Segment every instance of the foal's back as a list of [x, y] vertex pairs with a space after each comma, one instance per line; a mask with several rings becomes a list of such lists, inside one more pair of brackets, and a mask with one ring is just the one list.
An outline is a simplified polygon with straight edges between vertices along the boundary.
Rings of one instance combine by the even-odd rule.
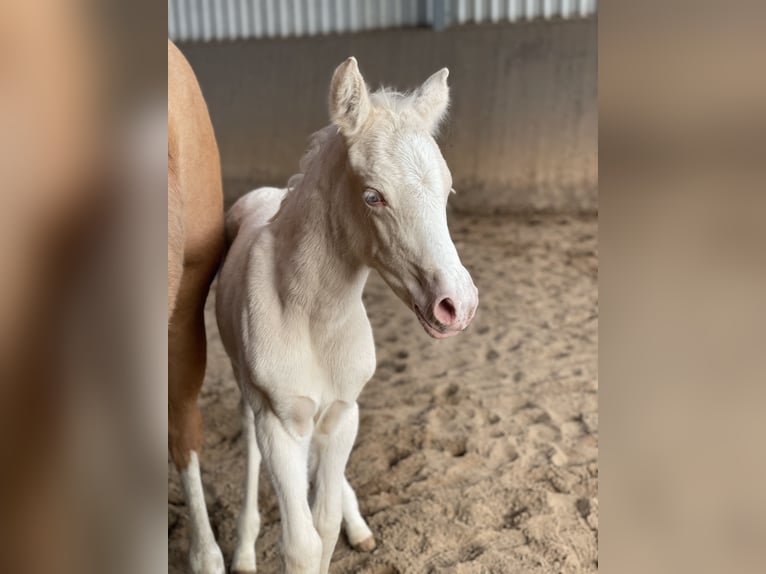
[[262, 187], [247, 193], [236, 202], [227, 213], [225, 223], [227, 245], [231, 245], [244, 224], [249, 228], [257, 228], [266, 224], [278, 211], [287, 190], [271, 187]]

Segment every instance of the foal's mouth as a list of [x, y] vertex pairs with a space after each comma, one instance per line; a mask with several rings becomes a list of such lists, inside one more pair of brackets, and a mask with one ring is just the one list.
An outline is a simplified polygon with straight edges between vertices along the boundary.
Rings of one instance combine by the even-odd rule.
[[458, 330], [448, 330], [444, 327], [431, 324], [426, 318], [418, 306], [414, 304], [413, 309], [415, 314], [426, 332], [432, 337], [436, 339], [443, 339], [451, 337], [461, 332]]

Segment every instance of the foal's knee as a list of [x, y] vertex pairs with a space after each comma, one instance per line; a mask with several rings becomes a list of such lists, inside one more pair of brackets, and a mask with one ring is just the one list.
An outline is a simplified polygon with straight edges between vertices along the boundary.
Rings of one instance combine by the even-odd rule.
[[313, 424], [313, 418], [316, 412], [317, 407], [317, 403], [308, 397], [304, 396], [297, 396], [292, 399], [289, 406], [288, 415], [285, 420], [288, 424], [288, 428], [298, 436], [302, 438], [308, 436], [311, 432]]

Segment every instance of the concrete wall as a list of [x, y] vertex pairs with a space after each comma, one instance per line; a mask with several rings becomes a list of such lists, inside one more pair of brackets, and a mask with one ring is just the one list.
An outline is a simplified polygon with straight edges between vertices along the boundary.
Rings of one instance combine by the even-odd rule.
[[597, 20], [581, 20], [455, 27], [441, 32], [418, 29], [400, 29], [359, 34], [280, 40], [258, 40], [223, 43], [179, 45], [195, 69], [208, 102], [220, 146], [227, 202], [259, 184], [283, 185], [295, 171], [309, 135], [327, 123], [327, 87], [334, 67], [348, 55], [355, 55], [371, 88], [383, 84], [403, 89], [415, 87], [439, 67], [449, 66], [453, 103], [440, 143], [452, 172], [458, 194], [450, 202], [457, 210], [474, 212], [549, 211], [597, 211]]

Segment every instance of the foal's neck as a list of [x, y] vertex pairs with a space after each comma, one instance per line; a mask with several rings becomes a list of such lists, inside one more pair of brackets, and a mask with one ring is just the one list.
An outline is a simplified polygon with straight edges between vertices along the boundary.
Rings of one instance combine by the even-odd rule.
[[301, 181], [287, 193], [276, 216], [271, 223], [274, 238], [275, 270], [282, 306], [330, 321], [348, 311], [356, 300], [360, 300], [369, 269], [354, 251], [348, 232], [347, 220], [350, 216], [343, 200], [349, 180], [346, 168], [346, 147], [339, 134], [332, 134], [322, 143]]

